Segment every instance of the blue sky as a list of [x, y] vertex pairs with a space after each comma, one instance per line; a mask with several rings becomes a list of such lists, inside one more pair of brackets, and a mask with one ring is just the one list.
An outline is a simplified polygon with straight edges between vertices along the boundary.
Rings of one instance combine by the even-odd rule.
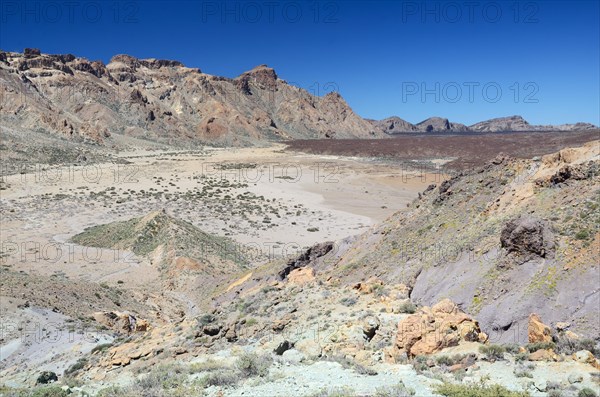
[[273, 66], [280, 77], [319, 95], [336, 88], [360, 116], [378, 119], [396, 114], [412, 123], [434, 115], [469, 124], [488, 118], [520, 114], [533, 124], [555, 124], [582, 121], [600, 124], [600, 10], [598, 1], [304, 1], [86, 1], [22, 1], [0, 0], [0, 49], [19, 52], [26, 47], [36, 47], [47, 53], [68, 53], [108, 62], [114, 54], [124, 53], [140, 57], [175, 59], [208, 73], [233, 77], [259, 64]]

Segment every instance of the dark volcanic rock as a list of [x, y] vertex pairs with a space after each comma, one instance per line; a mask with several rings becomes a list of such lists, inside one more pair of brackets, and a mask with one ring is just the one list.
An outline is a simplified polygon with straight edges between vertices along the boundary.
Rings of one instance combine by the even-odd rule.
[[500, 238], [501, 246], [506, 249], [508, 253], [514, 253], [525, 258], [529, 259], [534, 256], [545, 257], [553, 251], [554, 245], [553, 235], [548, 225], [543, 221], [531, 216], [524, 216], [509, 221], [502, 230]]
[[25, 48], [24, 51], [24, 57], [27, 58], [31, 58], [42, 55], [41, 54], [41, 52], [39, 49], [33, 48]]
[[283, 355], [284, 352], [291, 349], [294, 346], [287, 340], [285, 340], [279, 344], [274, 350], [274, 352], [278, 355]]
[[559, 171], [550, 178], [550, 183], [553, 185], [563, 183], [571, 179], [578, 180], [582, 180], [586, 177], [583, 172], [579, 169], [568, 165], [562, 167]]
[[333, 242], [326, 242], [324, 243], [316, 244], [308, 249], [298, 257], [289, 261], [284, 269], [279, 272], [279, 277], [282, 281], [287, 277], [292, 270], [309, 265], [319, 258], [325, 255], [330, 252], [333, 248]]
[[49, 371], [43, 371], [38, 377], [36, 381], [36, 384], [46, 384], [58, 381], [58, 377], [57, 377], [56, 373]]

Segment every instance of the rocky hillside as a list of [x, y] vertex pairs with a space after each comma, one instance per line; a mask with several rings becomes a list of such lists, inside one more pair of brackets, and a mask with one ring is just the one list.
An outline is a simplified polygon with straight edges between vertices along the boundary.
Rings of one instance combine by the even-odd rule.
[[92, 227], [73, 237], [72, 242], [84, 246], [104, 248], [129, 251], [140, 257], [147, 257], [152, 265], [159, 269], [161, 276], [157, 286], [158, 290], [175, 292], [177, 298], [189, 308], [202, 305], [203, 299], [222, 282], [229, 280], [232, 276], [247, 268], [249, 252], [240, 245], [227, 238], [213, 235], [204, 232], [188, 222], [169, 216], [163, 211], [154, 211], [142, 217]]
[[596, 338], [599, 327], [597, 313], [600, 297], [597, 281], [600, 276], [600, 269], [596, 257], [600, 244], [598, 200], [600, 192], [598, 188], [600, 164], [599, 142], [595, 141], [577, 149], [568, 149], [533, 160], [522, 160], [500, 157], [483, 167], [458, 174], [441, 183], [435, 181], [411, 206], [413, 210], [398, 213], [371, 231], [354, 240], [342, 244], [333, 265], [324, 270], [332, 278], [342, 283], [356, 283], [375, 275], [386, 283], [401, 283], [409, 286], [411, 299], [418, 303], [430, 305], [448, 297], [481, 322], [484, 331], [503, 341], [522, 341], [526, 338], [527, 316], [534, 311], [552, 323], [567, 321], [580, 333]]
[[272, 68], [261, 65], [233, 79], [209, 75], [196, 68], [190, 68], [177, 61], [150, 59], [139, 59], [126, 55], [117, 55], [106, 65], [100, 61], [92, 61], [69, 54], [56, 55], [42, 54], [38, 49], [26, 49], [24, 53], [0, 52], [0, 118], [3, 127], [54, 133], [76, 140], [90, 140], [98, 143], [111, 144], [116, 136], [126, 136], [173, 144], [182, 144], [188, 142], [207, 142], [219, 144], [245, 145], [267, 140], [306, 138], [360, 138], [385, 136], [353, 112], [338, 92], [317, 97], [280, 79]]

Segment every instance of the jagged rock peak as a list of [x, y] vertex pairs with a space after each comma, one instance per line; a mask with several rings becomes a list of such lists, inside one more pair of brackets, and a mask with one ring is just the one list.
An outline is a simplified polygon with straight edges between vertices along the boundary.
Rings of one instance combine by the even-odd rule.
[[132, 56], [124, 54], [119, 54], [112, 57], [109, 63], [114, 63], [118, 62], [123, 63], [127, 65], [134, 66], [139, 66], [139, 59], [136, 58]]
[[276, 90], [278, 77], [274, 69], [263, 64], [255, 67], [249, 71], [243, 73], [235, 79], [237, 83], [236, 84], [241, 90], [247, 94], [250, 93], [249, 81], [253, 81], [258, 84], [261, 88], [265, 89]]
[[265, 64], [261, 64], [253, 68], [252, 69], [241, 74], [238, 78], [242, 78], [245, 76], [252, 76], [263, 79], [268, 79], [274, 81], [278, 80], [278, 76], [274, 69], [269, 67]]
[[158, 69], [162, 67], [184, 67], [184, 64], [178, 61], [172, 60], [157, 59], [153, 58], [145, 59], [139, 59], [135, 57], [128, 55], [124, 54], [120, 54], [112, 57], [109, 63], [122, 63], [130, 67], [135, 68], [142, 66], [144, 66], [150, 69]]

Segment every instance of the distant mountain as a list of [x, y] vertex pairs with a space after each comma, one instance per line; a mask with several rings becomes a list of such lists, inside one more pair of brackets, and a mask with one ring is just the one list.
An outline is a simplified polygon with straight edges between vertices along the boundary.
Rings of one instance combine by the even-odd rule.
[[375, 127], [386, 133], [390, 134], [406, 132], [419, 132], [418, 128], [414, 125], [396, 116], [393, 116], [379, 121], [373, 120], [372, 122]]
[[338, 93], [333, 92], [321, 97], [315, 96], [280, 79], [273, 68], [261, 65], [233, 79], [209, 75], [196, 68], [185, 67], [181, 62], [168, 60], [140, 59], [127, 55], [116, 55], [107, 66], [100, 61], [92, 61], [69, 54], [57, 55], [42, 54], [38, 49], [27, 49], [22, 53], [0, 52], [0, 121], [3, 127], [54, 133], [73, 139], [83, 139], [109, 144], [115, 135], [131, 136], [159, 142], [208, 142], [229, 145], [245, 145], [270, 140], [309, 138], [369, 138], [386, 136], [355, 113]]
[[530, 131], [564, 131], [587, 130], [597, 129], [598, 127], [592, 124], [588, 123], [565, 124], [559, 125], [532, 125], [520, 116], [516, 115], [514, 116], [496, 118], [484, 121], [468, 126], [460, 123], [450, 122], [448, 119], [439, 117], [431, 117], [414, 125], [396, 116], [387, 118], [379, 121], [372, 121], [372, 125], [379, 129], [379, 130], [388, 134], [409, 133], [447, 133], [470, 132], [507, 132]]
[[448, 119], [444, 118], [436, 117], [431, 117], [421, 122], [416, 125], [420, 132], [461, 132], [468, 131], [468, 127], [463, 124], [457, 123], [451, 123]]
[[561, 125], [532, 125], [520, 116], [516, 115], [512, 116], [492, 119], [480, 122], [470, 126], [469, 128], [474, 131], [483, 132], [523, 131], [561, 131], [588, 130], [598, 128], [592, 124], [588, 123], [565, 124]]

